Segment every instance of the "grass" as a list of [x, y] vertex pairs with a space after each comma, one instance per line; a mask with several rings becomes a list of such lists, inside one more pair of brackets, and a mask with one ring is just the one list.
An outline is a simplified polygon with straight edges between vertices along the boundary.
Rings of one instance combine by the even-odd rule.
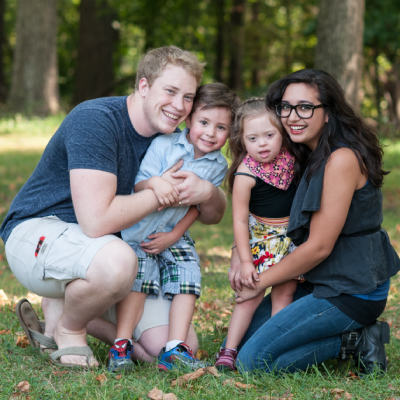
[[[347, 372], [355, 367], [345, 362], [340, 370], [334, 360], [304, 372], [279, 376], [263, 374], [256, 376], [241, 375], [230, 373], [219, 377], [205, 375], [186, 387], [171, 386], [172, 380], [179, 376], [177, 372], [159, 373], [153, 365], [139, 365], [134, 373], [120, 376], [108, 373], [104, 367], [108, 347], [93, 338], [89, 339], [96, 356], [102, 363], [102, 367], [94, 371], [74, 371], [56, 367], [30, 347], [23, 348], [17, 345], [21, 329], [15, 314], [15, 302], [22, 297], [28, 297], [39, 315], [43, 317], [39, 297], [26, 291], [17, 281], [8, 267], [4, 252], [4, 247], [1, 241], [0, 249], [0, 331], [9, 329], [10, 333], [0, 334], [0, 400], [14, 398], [29, 399], [145, 399], [150, 390], [156, 387], [166, 393], [174, 393], [178, 399], [267, 399], [274, 398], [317, 399], [349, 398], [358, 399], [400, 399], [400, 286], [399, 276], [393, 277], [387, 308], [382, 318], [391, 323], [391, 342], [387, 347], [389, 362], [388, 373], [383, 377], [372, 376], [361, 380], [352, 378]], [[197, 304], [193, 322], [200, 340], [201, 356], [211, 361], [225, 335], [233, 305], [233, 299], [227, 278], [232, 232], [231, 210], [230, 205], [222, 222], [215, 226], [206, 226], [196, 223], [191, 230], [192, 237], [196, 240], [201, 259], [203, 282], [202, 298]], [[4, 219], [13, 198], [35, 168], [45, 144], [63, 117], [59, 117], [42, 120], [11, 119], [0, 122], [0, 222]], [[400, 142], [386, 142], [385, 167], [393, 172], [385, 178], [384, 191], [384, 224], [397, 251], [400, 251], [400, 188], [398, 183], [400, 176]], [[227, 378], [250, 386], [244, 389], [224, 384]], [[30, 385], [30, 393], [24, 393], [16, 388], [19, 383], [26, 380]]]

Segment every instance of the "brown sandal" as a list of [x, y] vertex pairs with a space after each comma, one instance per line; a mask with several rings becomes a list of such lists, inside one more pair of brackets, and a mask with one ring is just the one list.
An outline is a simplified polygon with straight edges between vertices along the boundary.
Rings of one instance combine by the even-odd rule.
[[56, 343], [54, 339], [43, 334], [45, 327], [45, 323], [39, 320], [33, 308], [29, 301], [25, 297], [17, 303], [16, 308], [16, 313], [20, 323], [32, 347], [35, 348], [40, 349], [41, 352], [46, 353], [51, 353], [57, 349]]

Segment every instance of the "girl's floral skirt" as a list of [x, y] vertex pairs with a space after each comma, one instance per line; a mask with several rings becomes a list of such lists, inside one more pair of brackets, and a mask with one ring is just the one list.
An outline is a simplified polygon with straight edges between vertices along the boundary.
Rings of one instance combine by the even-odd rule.
[[[277, 219], [269, 219], [249, 214], [249, 241], [253, 258], [253, 263], [258, 273], [261, 273], [277, 263], [296, 248], [289, 237], [286, 236], [289, 217]], [[297, 279], [302, 280], [302, 276]]]

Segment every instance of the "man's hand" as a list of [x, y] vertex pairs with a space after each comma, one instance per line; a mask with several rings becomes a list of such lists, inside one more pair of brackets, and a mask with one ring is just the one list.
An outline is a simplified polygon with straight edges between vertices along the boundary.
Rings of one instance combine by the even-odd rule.
[[192, 172], [188, 171], [178, 171], [171, 174], [173, 178], [183, 179], [183, 182], [177, 185], [176, 188], [179, 192], [179, 199], [182, 205], [196, 205], [204, 202], [209, 200], [215, 187], [211, 182], [202, 179]]
[[243, 285], [251, 289], [255, 289], [256, 287], [254, 282], [258, 282], [259, 280], [258, 274], [252, 263], [243, 263], [241, 264], [240, 273], [241, 281], [242, 285]]
[[181, 183], [184, 182], [184, 179], [175, 178], [172, 174], [176, 173], [183, 165], [183, 160], [181, 159], [172, 167], [168, 170], [166, 171], [162, 174], [162, 178], [166, 180], [174, 186], [176, 186]]
[[149, 188], [153, 190], [158, 200], [162, 206], [166, 207], [176, 205], [179, 201], [179, 193], [177, 189], [169, 182], [161, 177], [157, 176], [150, 178], [148, 184]]
[[148, 236], [148, 239], [153, 239], [148, 243], [142, 242], [140, 246], [147, 253], [154, 254], [158, 254], [169, 247], [175, 243], [179, 240], [172, 232], [160, 232]]

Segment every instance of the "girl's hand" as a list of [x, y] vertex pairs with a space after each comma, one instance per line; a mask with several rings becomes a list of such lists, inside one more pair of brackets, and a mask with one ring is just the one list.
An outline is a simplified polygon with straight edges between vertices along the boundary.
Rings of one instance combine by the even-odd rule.
[[178, 239], [170, 232], [160, 232], [148, 236], [148, 239], [154, 239], [149, 242], [142, 242], [140, 246], [147, 253], [154, 254], [158, 254], [169, 247], [173, 244], [177, 242]]
[[241, 265], [240, 272], [240, 276], [241, 284], [251, 289], [256, 289], [255, 283], [253, 282], [257, 282], [259, 281], [258, 274], [252, 263], [246, 262]]
[[240, 260], [237, 247], [234, 247], [232, 250], [231, 261], [230, 268], [228, 272], [228, 277], [231, 288], [235, 291], [238, 289], [241, 291], [242, 287], [240, 279]]
[[254, 290], [247, 287], [243, 287], [243, 289], [239, 291], [239, 290], [235, 292], [235, 301], [238, 305], [239, 304], [252, 299], [258, 296], [265, 289], [261, 289], [257, 288]]
[[179, 202], [179, 191], [171, 183], [166, 180], [158, 176], [150, 178], [149, 182], [149, 186], [154, 192], [158, 200], [162, 206], [166, 207], [174, 205]]

